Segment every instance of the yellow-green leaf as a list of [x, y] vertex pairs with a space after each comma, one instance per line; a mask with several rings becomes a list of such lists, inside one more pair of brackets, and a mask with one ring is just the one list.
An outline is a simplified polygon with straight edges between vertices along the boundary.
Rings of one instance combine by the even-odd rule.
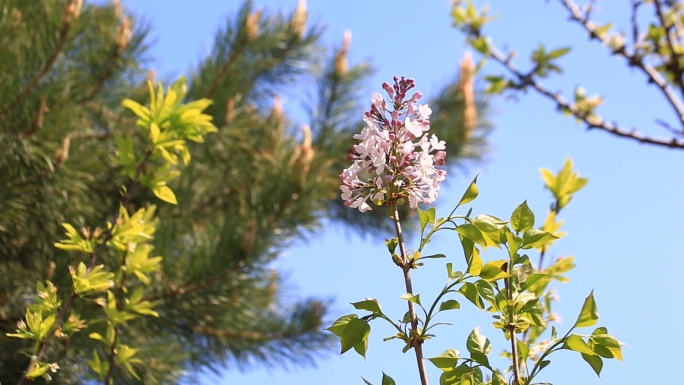
[[169, 187], [165, 185], [160, 185], [162, 186], [157, 186], [153, 189], [153, 193], [160, 199], [168, 203], [176, 205], [178, 203], [175, 195], [173, 192]]
[[597, 306], [592, 291], [588, 297], [586, 298], [579, 316], [574, 326], [579, 328], [591, 326], [597, 323], [599, 317], [598, 312]]

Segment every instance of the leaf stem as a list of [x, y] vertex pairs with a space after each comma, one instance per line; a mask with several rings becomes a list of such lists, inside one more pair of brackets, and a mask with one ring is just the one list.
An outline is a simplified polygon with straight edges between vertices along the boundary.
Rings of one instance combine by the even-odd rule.
[[[423, 341], [418, 332], [418, 323], [413, 302], [407, 300], [410, 317], [411, 329], [409, 338], [411, 338], [410, 342], [415, 352], [419, 373], [422, 385], [428, 385], [428, 380], [424, 363], [422, 347]], [[392, 220], [393, 219], [401, 254], [402, 262], [402, 269], [407, 293], [413, 294], [412, 283], [410, 275], [410, 271], [412, 267], [412, 263], [407, 254], [403, 238], [398, 210], [396, 200], [390, 202], [393, 212]]]

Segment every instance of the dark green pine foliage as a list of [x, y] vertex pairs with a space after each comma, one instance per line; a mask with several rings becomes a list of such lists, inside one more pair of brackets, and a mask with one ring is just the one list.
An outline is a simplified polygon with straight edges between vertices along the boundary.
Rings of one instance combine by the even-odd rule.
[[[355, 229], [382, 231], [386, 219], [381, 209], [362, 215], [341, 205], [338, 175], [347, 164], [346, 156], [368, 104], [366, 77], [372, 72], [368, 64], [347, 65], [348, 42], [330, 50], [320, 45], [321, 27], [306, 27], [306, 13], [302, 7], [287, 15], [258, 11], [247, 1], [216, 35], [213, 50], [188, 74], [189, 99], [210, 98], [215, 102], [208, 110], [220, 132], [191, 147], [192, 162], [172, 184], [180, 205], [161, 205], [151, 192], [140, 191], [128, 209], [159, 203], [160, 224], [155, 237], [156, 253], [164, 257], [164, 268], [147, 290], [148, 299], [157, 301], [160, 318], [146, 317], [126, 325], [121, 336], [127, 345], [138, 348], [145, 365], [136, 366], [141, 382], [121, 370], [116, 372], [115, 384], [163, 384], [187, 382], [195, 370], [221, 367], [242, 368], [254, 363], [265, 365], [308, 365], [335, 345], [322, 329], [328, 310], [326, 299], [283, 297], [283, 282], [269, 264], [294, 240], [309, 237], [324, 223], [335, 221]], [[0, 0], [0, 197], [0, 383], [15, 384], [28, 363], [26, 340], [8, 338], [34, 297], [36, 281], [53, 280], [64, 297], [70, 293], [69, 265], [76, 265], [82, 257], [56, 249], [53, 244], [63, 237], [62, 221], [86, 228], [101, 227], [115, 212], [120, 200], [119, 187], [126, 182], [116, 168], [114, 138], [129, 133], [136, 137], [135, 118], [119, 105], [125, 97], [146, 103], [145, 79], [151, 77], [144, 63], [148, 29], [116, 3], [97, 5], [71, 0]], [[486, 124], [480, 121], [473, 137], [463, 130], [463, 98], [454, 82], [432, 100], [434, 132], [447, 142], [451, 167], [478, 156], [485, 147]], [[45, 357], [48, 362], [58, 362], [61, 368], [53, 377], [53, 384], [86, 383], [89, 370], [85, 361], [98, 345], [87, 337], [101, 325], [95, 324], [68, 339], [53, 340]], [[277, 101], [280, 93], [309, 107], [308, 129], [294, 123]], [[77, 300], [76, 309], [83, 317], [102, 315], [94, 303]], [[113, 266], [117, 260], [103, 255], [104, 262]]]

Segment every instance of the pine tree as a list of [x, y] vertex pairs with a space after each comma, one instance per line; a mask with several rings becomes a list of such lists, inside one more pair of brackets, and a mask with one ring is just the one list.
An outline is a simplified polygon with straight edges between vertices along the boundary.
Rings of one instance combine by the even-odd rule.
[[[241, 367], [255, 363], [270, 365], [311, 364], [316, 356], [333, 346], [329, 335], [322, 331], [329, 304], [317, 297], [285, 301], [281, 295], [282, 280], [269, 265], [293, 240], [302, 238], [319, 228], [324, 219], [352, 225], [354, 229], [383, 231], [384, 216], [381, 209], [360, 217], [355, 210], [342, 210], [338, 179], [368, 96], [358, 94], [371, 70], [369, 63], [348, 64], [349, 35], [338, 48], [326, 49], [320, 45], [322, 27], [307, 27], [304, 1], [290, 14], [274, 14], [256, 9], [247, 1], [217, 34], [211, 53], [188, 75], [189, 99], [210, 98], [215, 102], [208, 110], [220, 132], [210, 135], [205, 143], [191, 146], [192, 162], [173, 183], [179, 205], [160, 207], [160, 223], [154, 240], [156, 253], [164, 257], [163, 272], [154, 278], [146, 299], [156, 301], [160, 318], [146, 317], [129, 324], [124, 335], [127, 344], [141, 349], [139, 356], [146, 364], [135, 367], [141, 381], [117, 370], [115, 383], [175, 384], [194, 370], [222, 365]], [[155, 77], [144, 65], [149, 29], [114, 1], [109, 4], [82, 4], [82, 0], [0, 1], [0, 172], [0, 383], [14, 384], [28, 364], [26, 341], [4, 336], [13, 332], [35, 294], [36, 282], [48, 279], [67, 294], [71, 283], [68, 266], [78, 263], [78, 257], [53, 246], [63, 235], [63, 221], [87, 228], [101, 227], [118, 206], [124, 178], [116, 165], [114, 138], [129, 134], [139, 142], [134, 116], [120, 106], [124, 97], [146, 103], [146, 81]], [[485, 148], [486, 121], [473, 121], [475, 108], [481, 117], [487, 106], [473, 100], [472, 71], [464, 61], [461, 79], [446, 86], [430, 103], [433, 110], [433, 131], [448, 143], [451, 166], [476, 157]], [[84, 383], [89, 369], [85, 361], [96, 344], [87, 335], [99, 325], [89, 325], [89, 329], [51, 345], [47, 353], [62, 367], [53, 377], [53, 383]], [[296, 127], [278, 100], [294, 86], [308, 107], [308, 126]], [[129, 205], [139, 208], [157, 202], [152, 192], [141, 191]], [[82, 315], [99, 311], [97, 305], [81, 302], [75, 307]], [[105, 256], [105, 264], [116, 264]]]

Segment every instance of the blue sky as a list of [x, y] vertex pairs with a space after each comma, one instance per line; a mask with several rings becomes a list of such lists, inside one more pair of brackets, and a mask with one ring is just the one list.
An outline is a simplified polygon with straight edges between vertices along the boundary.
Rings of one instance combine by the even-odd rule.
[[[626, 363], [606, 362], [601, 381], [575, 352], [558, 353], [540, 379], [557, 385], [584, 384], [670, 383], [676, 374], [680, 348], [684, 343], [684, 304], [678, 283], [683, 268], [684, 199], [677, 198], [684, 190], [681, 168], [684, 152], [643, 145], [594, 131], [589, 132], [555, 112], [551, 103], [531, 93], [516, 100], [492, 99], [494, 114], [490, 117], [496, 125], [486, 163], [463, 172], [453, 172], [437, 203], [438, 212], [447, 215], [475, 174], [479, 173], [480, 196], [472, 205], [475, 213], [486, 213], [506, 218], [525, 198], [542, 221], [550, 202], [550, 194], [544, 190], [538, 168], [560, 169], [566, 157], [573, 157], [576, 169], [590, 182], [562, 214], [568, 236], [555, 244], [551, 256], [575, 255], [577, 266], [570, 274], [571, 282], [557, 287], [561, 298], [555, 309], [565, 321], [558, 328], [564, 330], [572, 324], [586, 295], [594, 289], [601, 316], [599, 323], [628, 345], [624, 352]], [[377, 70], [367, 87], [369, 94], [397, 74], [416, 79], [417, 88], [429, 96], [454, 74], [464, 50], [463, 36], [451, 27], [448, 1], [338, 1], [309, 0], [310, 21], [327, 24], [325, 42], [339, 44], [344, 30], [352, 30], [351, 62], [370, 58]], [[546, 82], [551, 89], [563, 90], [567, 97], [578, 83], [584, 85], [590, 95], [599, 93], [606, 98], [599, 112], [605, 118], [661, 136], [668, 135], [654, 124], [655, 118], [670, 119], [671, 112], [655, 88], [647, 87], [642, 74], [626, 68], [618, 58], [607, 56], [603, 47], [589, 41], [579, 26], [567, 22], [567, 15], [556, 1], [515, 2], [494, 0], [490, 7], [501, 16], [485, 30], [499, 47], [506, 45], [518, 51], [517, 63], [524, 69], [531, 50], [543, 42], [549, 47], [573, 46], [573, 51], [560, 61], [565, 73]], [[404, 311], [402, 274], [390, 263], [382, 240], [363, 239], [329, 227], [312, 240], [288, 250], [276, 264], [289, 275], [292, 295], [316, 295], [335, 299], [335, 317], [354, 310], [348, 303], [367, 297], [379, 298], [385, 312], [399, 319]], [[317, 368], [271, 369], [256, 366], [244, 373], [233, 370], [203, 377], [206, 384], [362, 384], [361, 376], [379, 385], [383, 370], [401, 384], [418, 383], [413, 353], [401, 354], [401, 343], [381, 340], [392, 333], [389, 328], [375, 322], [366, 361], [356, 354], [331, 354], [317, 363]], [[210, 49], [215, 29], [240, 5], [240, 1], [205, 0], [201, 3], [123, 0], [128, 8], [152, 21], [152, 34], [157, 40], [150, 53], [158, 72], [165, 75], [182, 75]], [[463, 351], [467, 334], [477, 325], [493, 340], [495, 352], [505, 348], [487, 315], [472, 311], [458, 311], [442, 319], [455, 325], [436, 330], [438, 338], [426, 344], [426, 356], [436, 356], [448, 347]], [[415, 273], [414, 289], [427, 299], [440, 289], [445, 277], [444, 262], [440, 260]], [[463, 261], [457, 238], [443, 237], [431, 244], [431, 252], [447, 254], [456, 265]], [[616, 20], [618, 28], [628, 17], [628, 2], [613, 2], [597, 15], [599, 21]], [[294, 8], [296, 0], [255, 0], [255, 4], [271, 11]], [[503, 71], [495, 63], [488, 63], [483, 72], [494, 75]], [[427, 363], [431, 383], [438, 383], [439, 371]], [[498, 259], [496, 251], [488, 251], [484, 258]], [[296, 108], [294, 100], [285, 108]]]

